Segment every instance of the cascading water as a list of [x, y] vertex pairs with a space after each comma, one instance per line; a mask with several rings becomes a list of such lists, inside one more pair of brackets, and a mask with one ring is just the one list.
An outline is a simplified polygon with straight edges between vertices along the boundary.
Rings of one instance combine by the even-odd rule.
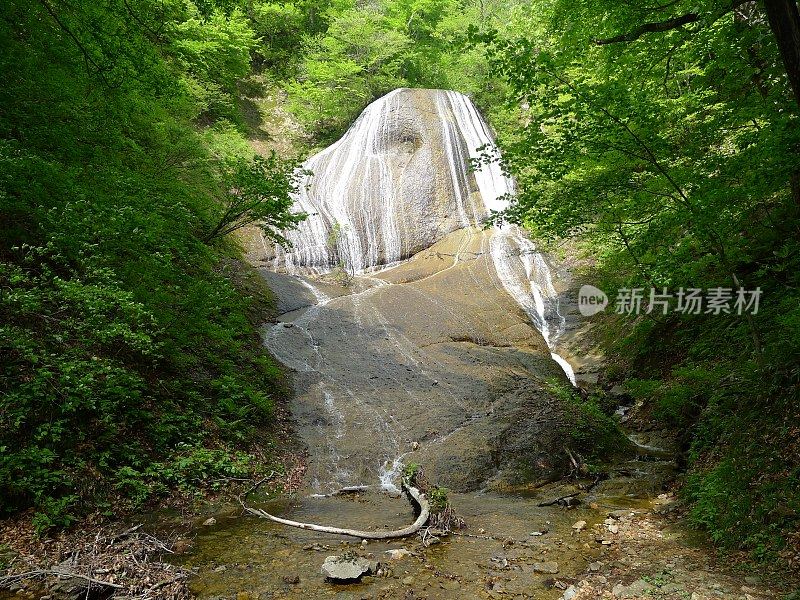
[[[302, 167], [309, 172], [295, 198], [297, 210], [310, 214], [297, 230], [286, 233], [293, 246], [288, 250], [276, 248], [275, 267], [290, 272], [324, 273], [338, 267], [355, 274], [395, 263], [428, 246], [451, 231], [462, 228], [481, 226], [492, 213], [505, 210], [514, 191], [514, 181], [504, 175], [497, 161], [481, 161], [481, 153], [494, 147], [490, 129], [468, 97], [454, 91], [432, 91], [431, 111], [435, 112], [438, 132], [419, 132], [419, 124], [409, 121], [401, 110], [408, 90], [398, 89], [371, 103], [341, 139], [307, 161]], [[516, 226], [504, 224], [491, 230], [490, 250], [496, 273], [504, 288], [526, 312], [552, 351], [564, 325], [549, 267], [532, 242]], [[404, 174], [412, 170], [404, 159], [403, 144], [417, 151], [428, 135], [440, 136], [429, 144], [441, 148], [448, 173], [432, 169], [433, 186], [426, 193], [423, 181], [405, 181]], [[553, 351], [552, 355], [574, 385], [574, 374], [568, 362]], [[482, 163], [471, 171], [470, 163]]]
[[[536, 249], [534, 244], [514, 225], [503, 224], [495, 228], [490, 244], [495, 269], [504, 287], [529, 316], [552, 350], [565, 325], [565, 319], [560, 313], [557, 293], [553, 286], [551, 272], [543, 256]], [[446, 95], [469, 154], [470, 161], [477, 165], [474, 174], [485, 212], [500, 212], [508, 208], [510, 196], [514, 194], [514, 181], [504, 175], [497, 160], [483, 161], [480, 153], [493, 150], [493, 137], [486, 123], [467, 96], [447, 90]], [[567, 361], [553, 351], [550, 355], [562, 368], [572, 384], [575, 385], [574, 371]], [[458, 165], [453, 165], [453, 171], [457, 170]]]
[[[492, 214], [506, 209], [515, 185], [496, 162], [479, 160], [492, 149], [493, 138], [486, 123], [466, 95], [448, 91], [399, 89], [372, 103], [338, 142], [307, 160], [303, 167], [310, 172], [296, 196], [296, 210], [310, 214], [297, 230], [284, 233], [293, 245], [287, 249], [268, 248], [276, 291], [287, 309], [280, 322], [265, 330], [264, 341], [277, 359], [295, 370], [293, 412], [302, 436], [311, 450], [308, 477], [316, 492], [373, 481], [392, 491], [405, 462], [418, 461], [452, 490], [478, 485], [503, 467], [483, 462], [516, 455], [492, 447], [510, 440], [524, 456], [536, 455], [553, 429], [544, 427], [550, 413], [505, 436], [534, 410], [551, 411], [543, 385], [561, 369], [572, 379], [570, 365], [552, 351], [564, 325], [549, 268], [544, 258], [520, 228], [509, 224], [485, 228]], [[348, 286], [337, 285], [338, 275], [342, 269], [350, 274]]]

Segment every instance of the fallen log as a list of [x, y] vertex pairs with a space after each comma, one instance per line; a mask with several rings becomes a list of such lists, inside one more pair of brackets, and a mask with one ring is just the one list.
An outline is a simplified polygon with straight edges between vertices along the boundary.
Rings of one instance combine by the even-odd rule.
[[354, 495], [359, 494], [365, 492], [369, 490], [369, 486], [363, 485], [358, 486], [347, 486], [333, 492], [325, 494], [314, 494], [310, 497], [317, 498], [326, 498], [349, 495]]
[[578, 496], [581, 492], [575, 492], [570, 494], [562, 496], [551, 501], [540, 503], [536, 505], [539, 507], [547, 507], [562, 503]]
[[294, 521], [275, 516], [263, 510], [247, 507], [240, 497], [240, 502], [244, 510], [252, 515], [285, 525], [311, 531], [354, 537], [362, 539], [390, 539], [406, 537], [412, 535], [420, 530], [430, 518], [430, 505], [425, 494], [413, 486], [403, 483], [403, 488], [412, 504], [419, 509], [419, 515], [413, 523], [407, 527], [396, 530], [388, 530], [366, 531], [313, 524]]

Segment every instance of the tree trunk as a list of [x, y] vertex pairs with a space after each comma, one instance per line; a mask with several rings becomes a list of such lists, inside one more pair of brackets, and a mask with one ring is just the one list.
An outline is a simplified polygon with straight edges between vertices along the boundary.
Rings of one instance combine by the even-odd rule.
[[771, 29], [776, 38], [782, 59], [798, 106], [800, 106], [800, 14], [796, 0], [764, 0], [764, 5]]

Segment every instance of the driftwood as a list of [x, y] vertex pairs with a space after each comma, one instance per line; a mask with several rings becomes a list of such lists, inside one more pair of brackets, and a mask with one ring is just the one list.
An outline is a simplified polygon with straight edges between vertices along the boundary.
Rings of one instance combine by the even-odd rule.
[[92, 585], [104, 586], [122, 590], [125, 586], [115, 583], [101, 580], [79, 573], [69, 571], [54, 569], [44, 569], [40, 570], [29, 571], [0, 578], [0, 587], [23, 580], [51, 576], [82, 579]]
[[539, 507], [546, 507], [551, 506], [562, 503], [579, 495], [581, 492], [575, 492], [570, 494], [562, 496], [551, 501], [540, 503], [536, 505]]
[[311, 497], [318, 498], [325, 498], [341, 496], [352, 495], [356, 495], [365, 492], [369, 490], [369, 486], [363, 485], [357, 486], [347, 486], [333, 492], [325, 494], [315, 494]]
[[294, 521], [275, 516], [263, 510], [248, 507], [240, 496], [239, 501], [245, 511], [255, 516], [267, 519], [285, 525], [307, 530], [366, 539], [390, 539], [406, 537], [412, 535], [420, 530], [430, 518], [430, 506], [425, 494], [418, 489], [404, 482], [402, 486], [412, 504], [419, 509], [419, 515], [413, 523], [407, 527], [396, 530], [388, 530], [366, 531], [313, 524]]

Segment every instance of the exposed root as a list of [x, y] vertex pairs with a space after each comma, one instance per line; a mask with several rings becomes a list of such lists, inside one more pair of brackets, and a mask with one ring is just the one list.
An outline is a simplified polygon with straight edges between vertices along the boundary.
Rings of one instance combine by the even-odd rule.
[[443, 509], [433, 512], [429, 521], [429, 527], [444, 533], [464, 528], [466, 524], [463, 518], [460, 517], [448, 501]]

